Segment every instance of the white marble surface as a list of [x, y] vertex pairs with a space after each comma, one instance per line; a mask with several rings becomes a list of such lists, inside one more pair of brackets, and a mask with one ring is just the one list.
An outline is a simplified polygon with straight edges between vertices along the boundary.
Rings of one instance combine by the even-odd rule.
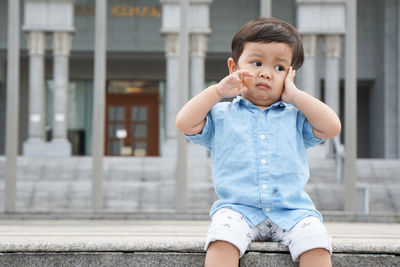
[[[197, 252], [202, 252], [205, 235], [210, 222], [206, 220], [197, 221], [181, 220], [55, 220], [0, 220], [0, 252], [41, 252], [74, 251], [83, 252], [98, 251], [105, 252], [118, 251]], [[386, 253], [400, 255], [400, 224], [368, 223], [337, 223], [327, 222], [326, 226], [333, 239], [334, 252], [347, 253], [368, 253], [375, 254]], [[249, 248], [250, 251], [270, 252], [287, 251], [286, 247], [277, 243], [261, 242], [263, 243], [252, 243]]]

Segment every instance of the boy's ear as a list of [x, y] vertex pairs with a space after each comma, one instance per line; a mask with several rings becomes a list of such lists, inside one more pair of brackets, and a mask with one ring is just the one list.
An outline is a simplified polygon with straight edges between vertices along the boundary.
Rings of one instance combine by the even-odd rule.
[[234, 61], [232, 57], [230, 57], [227, 62], [229, 70], [230, 75], [231, 74], [236, 71], [236, 66]]

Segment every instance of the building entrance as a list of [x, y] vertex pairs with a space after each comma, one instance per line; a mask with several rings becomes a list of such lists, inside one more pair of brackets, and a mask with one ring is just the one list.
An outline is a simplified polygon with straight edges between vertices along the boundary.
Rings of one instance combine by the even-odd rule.
[[105, 154], [111, 156], [159, 156], [159, 99], [158, 88], [154, 88], [147, 82], [111, 81], [109, 83], [106, 99], [106, 118], [105, 141]]

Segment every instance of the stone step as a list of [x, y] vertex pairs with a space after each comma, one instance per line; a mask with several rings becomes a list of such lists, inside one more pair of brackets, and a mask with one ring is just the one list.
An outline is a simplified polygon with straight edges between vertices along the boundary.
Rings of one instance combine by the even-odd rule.
[[[18, 157], [17, 195], [17, 210], [51, 211], [63, 209], [70, 210], [91, 208], [91, 157], [45, 158], [38, 158]], [[104, 204], [106, 210], [121, 210], [135, 212], [151, 209], [174, 209], [175, 202], [174, 160], [155, 157], [138, 158], [108, 157], [104, 159]], [[370, 211], [391, 212], [400, 212], [400, 160], [386, 160], [375, 159], [371, 160], [359, 159], [357, 163], [358, 169], [358, 184], [367, 187], [369, 196], [369, 207]], [[344, 189], [341, 182], [336, 181], [335, 164], [334, 159], [310, 159], [311, 179], [305, 187], [319, 210], [344, 210]], [[190, 158], [189, 163], [188, 192], [188, 200], [187, 205], [189, 209], [208, 210], [216, 199], [211, 176], [211, 163], [209, 159], [199, 158]], [[0, 156], [0, 196], [4, 195], [4, 170], [5, 158]], [[0, 197], [0, 213], [3, 208], [4, 198]]]
[[[41, 158], [18, 157], [18, 180], [27, 181], [52, 181], [91, 180], [91, 157]], [[105, 157], [104, 160], [104, 177], [105, 181], [136, 181], [173, 180], [174, 174], [175, 160], [170, 158], [148, 157], [142, 158]], [[357, 159], [357, 178], [360, 183], [400, 183], [400, 159]], [[336, 182], [336, 164], [334, 159], [322, 159], [312, 158], [310, 161], [310, 182], [323, 182], [332, 183]], [[190, 158], [188, 167], [190, 175], [188, 180], [212, 182], [211, 173], [211, 163], [210, 159], [204, 158]], [[0, 179], [4, 179], [4, 171], [5, 157], [0, 155]]]
[[[18, 210], [37, 210], [48, 211], [60, 209], [91, 209], [91, 185], [89, 181], [74, 181], [70, 182], [60, 181], [39, 181], [37, 182], [18, 182], [17, 207]], [[152, 209], [174, 209], [175, 205], [175, 185], [174, 181], [128, 182], [117, 181], [111, 182], [104, 182], [104, 205], [105, 209], [130, 211], [134, 212]], [[344, 188], [342, 184], [315, 183], [310, 183], [306, 185], [305, 189], [319, 210], [326, 210], [337, 211], [344, 210]], [[400, 185], [373, 184], [375, 185], [367, 185], [368, 195], [367, 199], [370, 211], [391, 212], [400, 212]], [[203, 182], [201, 183], [193, 183], [189, 185], [187, 207], [194, 210], [208, 210], [217, 198], [212, 184]], [[4, 189], [0, 187], [0, 195], [4, 195]], [[0, 197], [0, 206], [2, 206], [4, 199]]]
[[[0, 266], [7, 266], [157, 266], [203, 266], [205, 254], [203, 250], [204, 238], [210, 222], [206, 220], [196, 221], [181, 220], [177, 221], [163, 220], [153, 221], [149, 220], [6, 220], [0, 220]], [[333, 266], [400, 266], [400, 224], [342, 223], [326, 223], [327, 228], [332, 237], [333, 243]], [[286, 247], [280, 244], [271, 242], [254, 242], [249, 247], [246, 253], [240, 262], [240, 266], [298, 266], [297, 262], [293, 263]]]

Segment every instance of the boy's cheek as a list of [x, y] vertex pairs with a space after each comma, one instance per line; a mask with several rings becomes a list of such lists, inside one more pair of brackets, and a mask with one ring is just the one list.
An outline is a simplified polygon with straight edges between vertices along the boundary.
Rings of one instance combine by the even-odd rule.
[[252, 83], [253, 85], [253, 79], [250, 77], [246, 77], [248, 78], [244, 78], [243, 82], [245, 86], [249, 88], [250, 90]]

